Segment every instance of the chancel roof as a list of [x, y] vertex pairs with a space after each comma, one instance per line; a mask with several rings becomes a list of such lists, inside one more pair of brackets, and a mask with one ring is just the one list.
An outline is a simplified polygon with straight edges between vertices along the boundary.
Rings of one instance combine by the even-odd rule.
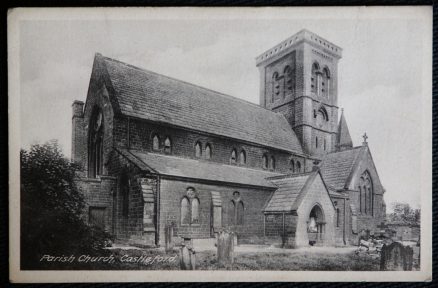
[[327, 186], [331, 189], [340, 190], [344, 189], [349, 177], [353, 170], [355, 164], [362, 150], [363, 146], [359, 146], [354, 148], [338, 152], [330, 153], [325, 155], [320, 166], [320, 170], [324, 180]]
[[296, 135], [283, 115], [263, 108], [257, 105], [217, 92], [178, 80], [126, 64], [97, 54], [95, 61], [99, 61], [100, 67], [104, 68], [103, 72], [107, 74], [114, 92], [118, 108], [122, 114], [156, 122], [168, 124], [241, 140], [269, 147], [302, 154], [302, 147]]

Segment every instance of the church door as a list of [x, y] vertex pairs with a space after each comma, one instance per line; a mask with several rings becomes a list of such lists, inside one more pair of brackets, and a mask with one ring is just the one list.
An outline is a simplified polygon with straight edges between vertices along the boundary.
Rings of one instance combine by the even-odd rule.
[[103, 230], [105, 230], [105, 208], [103, 207], [89, 207], [89, 221], [90, 225], [99, 227], [100, 228]]
[[325, 224], [323, 211], [319, 205], [315, 205], [312, 209], [309, 215], [309, 217], [307, 222], [308, 226], [307, 231], [308, 232], [309, 244], [313, 246], [314, 245], [322, 244], [324, 242]]

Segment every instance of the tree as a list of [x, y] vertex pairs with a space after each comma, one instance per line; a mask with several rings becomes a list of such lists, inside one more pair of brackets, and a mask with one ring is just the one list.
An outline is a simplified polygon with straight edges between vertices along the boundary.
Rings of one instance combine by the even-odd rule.
[[65, 158], [55, 140], [42, 145], [32, 145], [29, 151], [20, 150], [21, 168], [21, 261], [22, 269], [30, 269], [41, 268], [42, 263], [38, 260], [45, 254], [58, 256], [77, 254], [77, 255], [102, 253], [108, 236], [105, 232], [89, 226], [82, 219], [85, 204], [83, 196], [78, 189], [74, 181], [78, 167]]
[[419, 224], [420, 222], [420, 209], [413, 209], [409, 204], [405, 203], [402, 203], [396, 202], [392, 204], [393, 212], [394, 213], [389, 214], [388, 217], [391, 222], [400, 221], [404, 222], [407, 224]]

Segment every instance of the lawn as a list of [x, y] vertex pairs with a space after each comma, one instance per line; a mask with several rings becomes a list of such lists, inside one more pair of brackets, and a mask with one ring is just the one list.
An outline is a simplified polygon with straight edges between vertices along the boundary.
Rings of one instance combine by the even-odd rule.
[[291, 252], [281, 253], [256, 253], [252, 252], [236, 253], [234, 263], [232, 267], [222, 267], [217, 264], [215, 253], [211, 252], [203, 252], [198, 254], [197, 259], [197, 269], [204, 270], [275, 270], [303, 271], [305, 270], [316, 271], [374, 271], [379, 270], [379, 258], [373, 257], [369, 255], [357, 255], [353, 252], [339, 254], [323, 252], [310, 252], [298, 251], [295, 253]]
[[[216, 258], [216, 251], [202, 251], [196, 253], [196, 270], [278, 270], [301, 271], [305, 270], [322, 271], [374, 271], [379, 270], [379, 258], [371, 256], [365, 253], [357, 255], [351, 250], [346, 252], [338, 253], [331, 251], [288, 250], [284, 252], [235, 252], [234, 265], [226, 267], [219, 265]], [[111, 263], [104, 263], [100, 262], [90, 263], [51, 263], [51, 265], [47, 265], [42, 269], [71, 270], [76, 270], [80, 269], [91, 270], [180, 270], [178, 251], [175, 248], [174, 252], [166, 254], [162, 249], [113, 249], [109, 251], [115, 260]]]

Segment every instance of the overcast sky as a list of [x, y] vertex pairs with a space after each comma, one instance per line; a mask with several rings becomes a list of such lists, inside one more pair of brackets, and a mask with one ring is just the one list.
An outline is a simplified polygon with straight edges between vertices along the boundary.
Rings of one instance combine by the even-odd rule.
[[430, 97], [430, 89], [425, 89], [423, 82], [431, 75], [424, 75], [422, 60], [430, 50], [431, 37], [429, 13], [418, 14], [419, 9], [387, 10], [371, 19], [367, 9], [289, 10], [281, 7], [281, 10], [256, 10], [246, 14], [229, 13], [221, 14], [202, 13], [189, 17], [185, 10], [172, 14], [166, 12], [145, 10], [132, 17], [118, 17], [125, 14], [97, 13], [101, 20], [85, 20], [89, 16], [78, 13], [68, 13], [63, 16], [40, 17], [36, 20], [20, 22], [20, 60], [21, 134], [22, 147], [28, 148], [30, 144], [44, 142], [50, 139], [58, 139], [66, 155], [70, 156], [71, 142], [71, 105], [74, 99], [85, 101], [95, 52], [127, 63], [193, 83], [256, 103], [259, 96], [259, 73], [255, 65], [255, 57], [303, 28], [307, 29], [343, 48], [343, 56], [339, 63], [339, 106], [343, 108], [354, 144], [361, 145], [363, 132], [367, 132], [369, 145], [382, 182], [387, 191], [385, 197], [388, 204], [394, 201], [407, 202], [417, 207], [420, 201], [421, 171], [421, 143], [426, 135], [420, 127], [424, 127], [424, 108], [421, 101], [422, 97]]

